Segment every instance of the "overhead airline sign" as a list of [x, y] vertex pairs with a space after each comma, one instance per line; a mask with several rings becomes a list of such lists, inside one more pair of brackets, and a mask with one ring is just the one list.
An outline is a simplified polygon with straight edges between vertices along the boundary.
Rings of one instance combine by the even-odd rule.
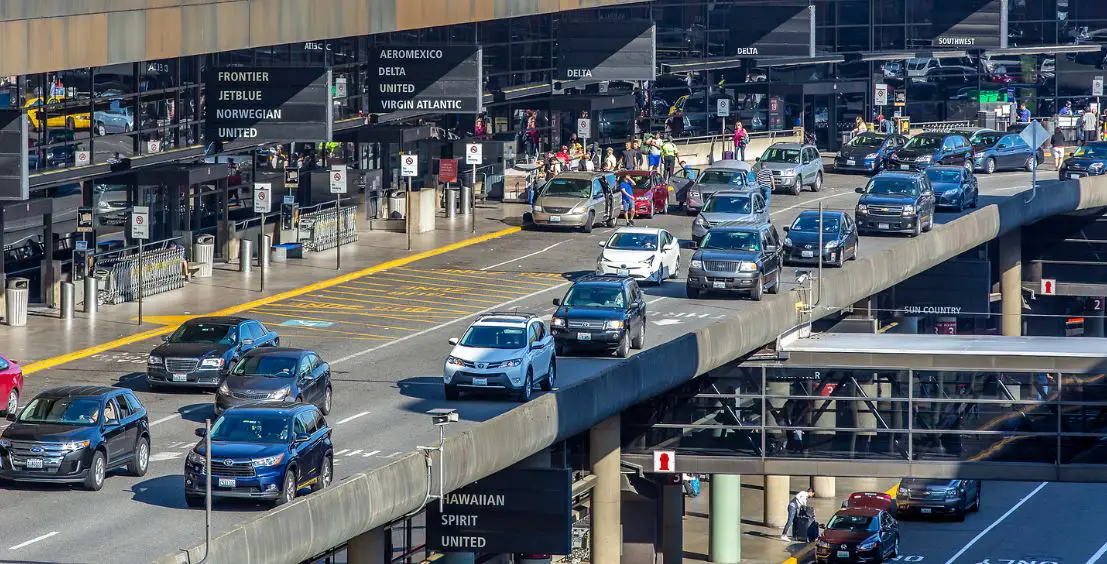
[[617, 22], [606, 21], [562, 22], [558, 35], [556, 50], [558, 61], [556, 80], [565, 81], [585, 80], [594, 81], [622, 81], [653, 80], [655, 76], [656, 30], [652, 20], [622, 20]]
[[228, 142], [238, 140], [265, 142], [298, 141], [330, 139], [331, 123], [331, 95], [327, 70], [319, 67], [216, 67], [209, 70], [206, 82], [206, 136], [209, 141]]
[[370, 113], [412, 112], [417, 113], [451, 113], [474, 114], [480, 111], [482, 100], [482, 51], [478, 46], [452, 46], [438, 47], [417, 47], [385, 46], [373, 48], [370, 53], [368, 102]]
[[949, 48], [996, 47], [1000, 46], [1001, 0], [933, 0], [934, 4], [933, 9], [925, 12], [932, 21], [931, 27], [934, 47]]
[[726, 56], [749, 57], [763, 57], [786, 56], [807, 57], [810, 53], [813, 11], [809, 9], [807, 2], [781, 2], [777, 1], [749, 6], [745, 4], [731, 8], [726, 17], [729, 33], [728, 44], [734, 46], [733, 51], [728, 50]]
[[27, 121], [20, 109], [6, 109], [0, 111], [0, 201], [9, 200], [21, 201], [29, 198], [28, 160], [27, 155], [28, 140]]

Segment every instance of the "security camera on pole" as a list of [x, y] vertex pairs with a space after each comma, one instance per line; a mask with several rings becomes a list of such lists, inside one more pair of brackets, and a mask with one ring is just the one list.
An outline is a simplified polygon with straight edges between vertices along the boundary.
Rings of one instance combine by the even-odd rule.
[[406, 185], [405, 208], [405, 230], [407, 237], [407, 250], [411, 250], [411, 231], [412, 227], [411, 222], [411, 200], [412, 178], [418, 174], [418, 155], [406, 154], [401, 156], [401, 176], [407, 179]]
[[266, 262], [264, 253], [268, 252], [265, 243], [266, 238], [265, 233], [265, 229], [266, 215], [271, 212], [272, 204], [272, 187], [271, 183], [254, 183], [254, 194], [253, 203], [254, 211], [259, 214], [259, 231], [258, 260], [260, 283], [260, 291], [264, 292], [265, 286], [265, 270]]
[[332, 165], [330, 173], [330, 192], [335, 195], [335, 209], [337, 226], [336, 229], [337, 234], [336, 255], [336, 270], [341, 270], [341, 245], [343, 244], [344, 226], [341, 215], [341, 206], [340, 202], [342, 197], [347, 191], [347, 173], [345, 164], [340, 164], [336, 165]]
[[477, 167], [482, 164], [483, 157], [482, 154], [482, 145], [479, 143], [470, 143], [466, 145], [466, 156], [465, 163], [472, 166], [472, 176], [469, 191], [470, 210], [468, 212], [470, 216], [471, 232], [475, 233], [475, 205], [473, 195], [476, 185]]

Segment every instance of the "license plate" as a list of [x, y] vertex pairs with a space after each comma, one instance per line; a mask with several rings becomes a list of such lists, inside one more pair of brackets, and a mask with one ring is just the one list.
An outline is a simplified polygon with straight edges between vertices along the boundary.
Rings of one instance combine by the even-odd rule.
[[812, 258], [814, 254], [813, 251], [801, 251], [801, 257], [804, 258]]
[[850, 555], [849, 551], [837, 551], [837, 557], [840, 558], [847, 559], [851, 556]]
[[1080, 175], [1079, 174], [1075, 174], [1071, 173], [1068, 175], [1069, 179], [1079, 179], [1080, 177]]
[[556, 223], [561, 221], [561, 217], [559, 216], [550, 216], [549, 221], [553, 223]]
[[885, 230], [890, 229], [890, 224], [884, 223], [879, 223], [878, 225], [878, 229], [883, 229]]
[[172, 377], [172, 381], [175, 382], [186, 382], [187, 380], [187, 375], [185, 374], [173, 374]]
[[847, 159], [846, 161], [846, 165], [848, 166], [852, 166], [856, 165], [856, 161], [853, 159]]
[[234, 488], [236, 485], [236, 480], [233, 478], [218, 478], [217, 483], [218, 487], [230, 488]]
[[932, 509], [930, 508], [922, 508], [920, 512], [924, 514], [928, 514], [932, 513]]
[[487, 385], [487, 378], [473, 378], [472, 381], [473, 384], [479, 386], [483, 386]]
[[711, 284], [713, 284], [713, 288], [721, 289], [725, 289], [726, 287], [726, 283], [721, 281], [715, 281]]
[[24, 466], [29, 469], [43, 469], [43, 459], [32, 458], [26, 460]]
[[910, 165], [900, 165], [900, 169], [903, 170], [908, 170], [910, 169]]
[[627, 269], [617, 269], [615, 273], [619, 276], [629, 276], [629, 270]]
[[578, 333], [577, 335], [577, 339], [582, 341], [586, 341], [591, 340], [592, 335], [589, 333]]

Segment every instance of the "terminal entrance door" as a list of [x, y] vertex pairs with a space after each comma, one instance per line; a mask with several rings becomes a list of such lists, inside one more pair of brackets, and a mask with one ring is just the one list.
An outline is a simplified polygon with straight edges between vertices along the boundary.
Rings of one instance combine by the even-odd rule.
[[863, 81], [803, 84], [804, 127], [815, 134], [817, 148], [821, 150], [836, 151], [841, 147], [844, 133], [848, 133], [853, 129], [855, 117], [861, 116], [868, 122], [872, 122], [872, 116], [865, 115], [865, 95], [867, 82]]

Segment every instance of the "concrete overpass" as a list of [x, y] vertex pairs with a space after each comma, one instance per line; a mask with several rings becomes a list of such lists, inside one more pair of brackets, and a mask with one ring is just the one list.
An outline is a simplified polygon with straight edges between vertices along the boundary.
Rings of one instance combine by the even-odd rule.
[[[591, 452], [600, 474], [594, 500], [595, 544], [601, 544], [605, 536], [617, 547], [618, 531], [599, 531], [611, 517], [604, 505], [618, 499], [618, 478], [602, 474], [619, 455], [619, 412], [753, 351], [804, 321], [793, 299], [784, 298], [769, 299], [603, 369], [598, 376], [542, 396], [446, 440], [445, 490], [449, 491], [502, 470], [559, 441], [591, 429]], [[352, 477], [320, 493], [251, 520], [213, 539], [209, 563], [250, 563], [299, 562], [420, 509], [426, 500], [426, 463], [421, 453], [412, 453], [385, 466]], [[1107, 206], [1107, 178], [1086, 178], [1079, 181], [1044, 182], [1036, 197], [1027, 203], [1029, 193], [1018, 193], [938, 227], [929, 236], [901, 241], [877, 252], [865, 253], [848, 269], [826, 271], [822, 306], [812, 313], [817, 318], [859, 301], [972, 248], [1002, 236], [1001, 248], [1017, 245], [1019, 228], [1050, 216]], [[1001, 250], [1003, 285], [1015, 297], [1003, 309], [1013, 320], [1010, 326], [1019, 327], [1019, 253]], [[161, 558], [160, 563], [189, 562], [184, 553]], [[191, 562], [203, 557], [203, 546], [190, 550]], [[603, 490], [614, 487], [614, 495]]]

